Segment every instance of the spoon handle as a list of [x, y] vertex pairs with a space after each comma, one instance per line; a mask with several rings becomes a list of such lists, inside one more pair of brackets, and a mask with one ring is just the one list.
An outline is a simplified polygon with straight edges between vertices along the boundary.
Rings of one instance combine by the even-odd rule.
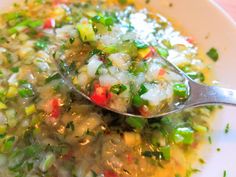
[[196, 83], [197, 82], [191, 81], [190, 80], [191, 94], [191, 95], [185, 106], [190, 107], [194, 107], [202, 105], [217, 104], [223, 104], [236, 106], [236, 90], [229, 89], [217, 87], [215, 86], [208, 86]]

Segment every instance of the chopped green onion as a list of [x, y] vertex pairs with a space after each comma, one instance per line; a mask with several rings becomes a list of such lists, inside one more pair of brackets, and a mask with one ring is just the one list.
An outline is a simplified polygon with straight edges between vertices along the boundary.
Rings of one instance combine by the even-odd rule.
[[12, 67], [10, 70], [14, 73], [18, 73], [19, 71], [19, 67]]
[[54, 163], [55, 163], [56, 159], [55, 155], [51, 153], [48, 153], [41, 162], [39, 166], [40, 170], [44, 172], [45, 172], [50, 168], [51, 168]]
[[174, 140], [176, 143], [191, 144], [193, 143], [194, 139], [193, 135], [194, 131], [191, 128], [185, 127], [181, 128], [177, 128], [174, 132]]
[[43, 50], [47, 48], [49, 40], [47, 39], [49, 38], [43, 38], [39, 39], [39, 40], [35, 42], [35, 48], [39, 50]]
[[140, 89], [138, 93], [140, 96], [148, 92], [148, 90], [143, 83], [140, 87]]
[[45, 84], [47, 84], [55, 80], [57, 80], [61, 78], [61, 75], [58, 73], [56, 73], [52, 75], [45, 79]]
[[129, 117], [126, 119], [126, 123], [133, 128], [138, 129], [143, 129], [147, 122], [145, 119], [133, 117]]
[[127, 90], [127, 86], [126, 86], [123, 84], [116, 84], [118, 85], [113, 85], [110, 90], [111, 92], [118, 95], [122, 93], [126, 90]]
[[227, 177], [227, 172], [228, 171], [224, 170], [223, 175], [223, 177]]
[[137, 40], [135, 41], [134, 42], [135, 46], [139, 49], [143, 49], [148, 47], [148, 45], [147, 44]]
[[176, 83], [175, 85], [174, 83], [173, 89], [175, 96], [182, 97], [182, 98], [186, 98], [188, 95], [188, 87], [184, 84], [180, 83]]
[[205, 79], [205, 77], [203, 73], [199, 72], [187, 72], [186, 74], [192, 79], [194, 79], [192, 80], [199, 79], [202, 83]]
[[164, 159], [166, 160], [170, 160], [170, 146], [162, 146], [164, 147], [160, 147], [160, 151], [162, 154]]
[[137, 107], [140, 107], [148, 103], [146, 102], [148, 101], [143, 100], [139, 95], [134, 95], [132, 99], [132, 104]]
[[229, 133], [230, 125], [229, 123], [228, 123], [225, 128], [225, 131], [224, 129], [225, 134], [228, 134]]
[[216, 62], [219, 58], [219, 56], [218, 52], [215, 48], [211, 48], [207, 53], [207, 54], [212, 60]]
[[13, 136], [11, 137], [10, 137], [4, 140], [2, 148], [4, 148], [2, 150], [4, 151], [2, 152], [7, 152], [11, 151], [14, 145], [15, 141], [16, 138]]
[[34, 93], [32, 89], [24, 88], [19, 90], [18, 89], [18, 93], [22, 98], [26, 98], [34, 96]]
[[169, 53], [167, 49], [161, 47], [157, 47], [157, 51], [158, 53], [162, 58], [167, 59], [167, 58], [169, 55]]

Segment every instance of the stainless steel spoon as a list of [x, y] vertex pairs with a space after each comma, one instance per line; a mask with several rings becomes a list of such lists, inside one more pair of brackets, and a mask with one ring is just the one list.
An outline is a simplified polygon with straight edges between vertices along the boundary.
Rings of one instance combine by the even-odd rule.
[[[132, 114], [118, 111], [118, 110], [103, 106], [97, 105], [105, 109], [116, 113], [121, 115], [128, 116], [144, 118], [155, 118], [165, 116], [169, 114], [175, 113], [183, 110], [189, 108], [197, 107], [205, 105], [217, 105], [215, 104], [223, 105], [221, 104], [236, 106], [236, 90], [229, 89], [217, 87], [218, 86], [208, 86], [201, 84], [198, 83], [194, 81], [184, 73], [184, 72], [167, 60], [163, 59], [168, 65], [170, 67], [177, 73], [183, 77], [188, 84], [189, 86], [189, 96], [187, 100], [181, 104], [175, 106], [169, 110], [165, 112], [161, 112], [156, 115], [152, 115], [145, 117], [141, 115], [137, 114]], [[62, 72], [60, 68], [57, 60], [55, 60], [57, 66], [63, 79], [77, 96], [82, 96], [88, 100], [91, 101], [90, 97], [89, 97], [84, 93], [80, 91], [73, 85], [71, 81], [66, 74]]]

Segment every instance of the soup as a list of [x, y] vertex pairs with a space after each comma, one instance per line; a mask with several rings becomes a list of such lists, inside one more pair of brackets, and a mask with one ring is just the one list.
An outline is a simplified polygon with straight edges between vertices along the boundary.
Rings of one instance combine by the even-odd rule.
[[60, 69], [71, 78], [74, 85], [88, 94], [95, 103], [101, 105], [107, 104], [111, 107], [121, 110], [132, 110], [144, 115], [153, 114], [188, 97], [187, 86], [183, 79], [165, 65], [165, 58], [181, 69], [190, 77], [198, 82], [203, 82], [208, 78], [204, 73], [206, 66], [202, 60], [198, 58], [198, 51], [192, 39], [181, 35], [162, 15], [150, 15], [147, 10], [137, 10], [126, 1], [108, 4], [100, 2], [83, 2], [63, 0], [48, 1], [40, 0], [29, 0], [20, 5], [15, 5], [13, 10], [0, 15], [0, 155], [0, 176], [35, 177], [100, 177], [184, 177], [196, 171], [191, 169], [191, 163], [195, 152], [209, 128], [209, 119], [215, 107], [204, 107], [188, 110], [161, 118], [147, 119], [121, 116], [100, 108], [73, 93], [59, 73], [55, 60], [59, 63]]

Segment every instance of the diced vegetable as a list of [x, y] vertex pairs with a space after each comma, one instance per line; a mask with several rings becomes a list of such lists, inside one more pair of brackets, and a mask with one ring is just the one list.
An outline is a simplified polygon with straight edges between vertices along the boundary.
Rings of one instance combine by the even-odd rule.
[[54, 154], [50, 153], [46, 154], [44, 158], [41, 162], [39, 166], [40, 170], [44, 172], [45, 172], [50, 168], [52, 167], [56, 160], [56, 158]]
[[18, 92], [17, 88], [14, 86], [10, 86], [7, 92], [6, 97], [8, 98], [12, 98], [16, 96]]
[[148, 45], [147, 44], [137, 40], [135, 41], [134, 42], [135, 46], [139, 49], [143, 49], [148, 48]]
[[127, 88], [126, 86], [122, 84], [117, 84], [119, 85], [113, 85], [110, 90], [111, 92], [118, 95], [125, 91]]
[[47, 19], [46, 19], [43, 26], [44, 29], [50, 29], [55, 27], [56, 26], [56, 22], [55, 19], [51, 18]]
[[97, 104], [102, 106], [106, 106], [108, 103], [111, 97], [111, 95], [107, 87], [101, 86], [99, 84], [95, 84], [94, 86], [94, 90], [91, 95], [90, 98], [92, 99], [90, 100]]
[[169, 55], [169, 53], [167, 49], [161, 47], [157, 47], [157, 52], [162, 58], [166, 59]]
[[219, 55], [217, 49], [213, 48], [211, 48], [207, 53], [208, 56], [215, 62], [219, 59]]
[[0, 110], [7, 109], [7, 105], [2, 102], [0, 102]]
[[31, 105], [26, 107], [25, 110], [26, 115], [29, 116], [36, 112], [36, 108], [34, 104]]
[[35, 48], [39, 50], [45, 50], [47, 47], [49, 42], [48, 38], [40, 38], [39, 40], [35, 42]]
[[141, 137], [139, 133], [131, 132], [125, 132], [124, 135], [124, 140], [126, 144], [127, 145], [131, 147], [137, 146], [141, 144]]
[[185, 84], [177, 83], [175, 85], [174, 83], [173, 89], [175, 96], [181, 97], [182, 98], [186, 98], [188, 95], [188, 88]]
[[22, 98], [26, 98], [34, 96], [34, 93], [32, 89], [24, 88], [23, 89], [19, 89], [18, 92], [18, 93]]
[[137, 107], [140, 107], [146, 104], [147, 104], [147, 100], [146, 102], [145, 100], [141, 98], [142, 97], [138, 95], [134, 95], [132, 99], [132, 104]]
[[143, 129], [145, 125], [147, 122], [145, 119], [133, 117], [129, 117], [126, 119], [126, 123], [133, 128], [138, 129]]
[[145, 59], [152, 57], [155, 53], [155, 49], [153, 47], [149, 47], [147, 48], [143, 48], [138, 50], [138, 54], [140, 58]]
[[61, 112], [60, 109], [61, 104], [60, 101], [61, 103], [60, 99], [56, 98], [52, 99], [50, 102], [51, 110], [51, 114], [50, 114], [52, 118], [58, 118], [59, 117]]
[[55, 80], [57, 80], [61, 78], [61, 75], [58, 73], [56, 73], [52, 75], [45, 79], [45, 83], [47, 84]]
[[162, 146], [164, 147], [160, 147], [160, 151], [162, 154], [164, 159], [166, 160], [170, 160], [170, 156], [171, 158], [170, 153], [170, 146]]
[[104, 171], [103, 175], [104, 173], [104, 177], [120, 177], [114, 172], [109, 170], [105, 170], [107, 171]]
[[90, 42], [95, 40], [96, 38], [95, 33], [91, 24], [78, 24], [78, 26], [77, 27], [80, 34], [81, 40], [84, 42]]
[[190, 128], [186, 127], [182, 128], [177, 128], [174, 132], [174, 140], [176, 143], [191, 144], [193, 143], [194, 139], [193, 135], [194, 131]]

